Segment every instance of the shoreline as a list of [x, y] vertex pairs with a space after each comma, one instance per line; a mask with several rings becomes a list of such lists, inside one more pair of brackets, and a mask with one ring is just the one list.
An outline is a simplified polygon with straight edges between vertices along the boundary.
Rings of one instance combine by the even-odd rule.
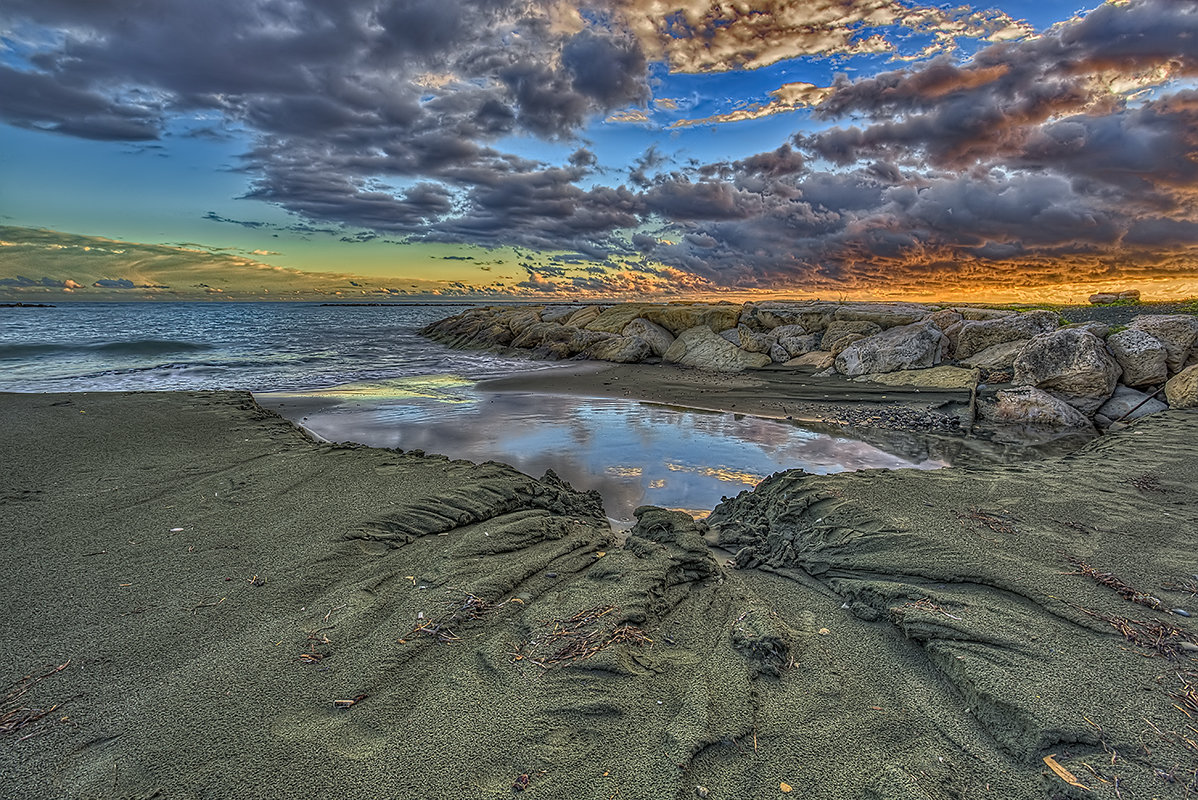
[[[1198, 609], [1184, 587], [1198, 580], [1193, 544], [1198, 412], [1172, 411], [1145, 418], [1062, 459], [988, 468], [779, 476], [718, 506], [709, 525], [661, 509], [643, 509], [623, 544], [611, 534], [596, 497], [506, 467], [314, 441], [244, 392], [0, 394], [5, 426], [1, 469], [6, 558], [0, 565], [0, 682], [41, 675], [8, 711], [55, 710], [0, 738], [0, 768], [14, 791], [32, 800], [112, 794], [144, 797], [333, 795], [509, 798], [521, 774], [541, 796], [657, 798], [774, 796], [784, 782], [811, 799], [944, 797], [945, 786], [970, 796], [1028, 800], [1070, 790], [1044, 759], [1048, 756], [1100, 796], [1116, 777], [1126, 795], [1182, 798], [1198, 788], [1184, 726], [1198, 671]], [[704, 536], [736, 554], [736, 569], [717, 562]], [[562, 629], [581, 620], [577, 641]]]

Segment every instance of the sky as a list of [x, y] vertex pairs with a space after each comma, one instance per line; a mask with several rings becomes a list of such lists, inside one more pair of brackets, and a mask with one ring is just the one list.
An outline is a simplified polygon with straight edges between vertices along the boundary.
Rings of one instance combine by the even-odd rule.
[[350, 299], [638, 299], [794, 297], [1075, 302], [1100, 289], [1138, 288], [1150, 300], [1198, 294], [1198, 1], [1136, 0], [1098, 5], [1011, 0], [976, 6], [893, 0], [596, 0], [6, 0], [0, 13], [0, 298], [308, 298], [329, 295]]

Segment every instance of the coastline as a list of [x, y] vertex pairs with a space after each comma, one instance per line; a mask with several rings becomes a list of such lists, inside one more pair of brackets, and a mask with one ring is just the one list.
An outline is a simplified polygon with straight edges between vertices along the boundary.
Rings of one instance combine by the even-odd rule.
[[[0, 770], [22, 797], [360, 796], [509, 798], [522, 775], [540, 796], [656, 798], [774, 796], [783, 782], [807, 798], [1040, 797], [1071, 792], [1044, 756], [1105, 797], [1116, 777], [1126, 796], [1182, 797], [1195, 790], [1184, 686], [1193, 686], [1198, 633], [1192, 596], [1177, 588], [1194, 577], [1192, 487], [1198, 480], [1198, 413], [1175, 410], [1145, 418], [1062, 459], [982, 469], [780, 476], [716, 509], [711, 530], [681, 515], [646, 509], [622, 546], [614, 539], [595, 497], [500, 466], [313, 441], [241, 392], [0, 395], [5, 418], [3, 476], [7, 559], [0, 565], [0, 602], [9, 616], [0, 638], [0, 681], [42, 674], [17, 705], [55, 711], [0, 739]], [[738, 551], [736, 570], [717, 564], [703, 535]], [[1127, 596], [1092, 575], [1110, 575], [1141, 593]], [[560, 632], [580, 619], [577, 638]]]

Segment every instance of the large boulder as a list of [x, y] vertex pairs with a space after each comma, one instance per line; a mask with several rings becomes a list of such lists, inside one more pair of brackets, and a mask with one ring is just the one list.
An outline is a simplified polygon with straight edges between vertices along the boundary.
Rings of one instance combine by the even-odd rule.
[[1111, 326], [1104, 322], [1096, 320], [1089, 320], [1084, 322], [1072, 323], [1061, 327], [1070, 328], [1077, 328], [1085, 330], [1097, 337], [1104, 340], [1108, 337], [1111, 331]]
[[675, 336], [663, 327], [643, 318], [637, 318], [623, 328], [621, 333], [625, 336], [636, 336], [647, 342], [653, 354], [659, 357], [663, 355], [674, 342]]
[[997, 344], [1017, 340], [1026, 339], [1055, 330], [1058, 326], [1059, 319], [1056, 314], [1043, 310], [1035, 310], [1024, 313], [973, 321], [965, 321], [956, 336], [955, 356], [958, 360], [967, 358]]
[[864, 338], [878, 333], [883, 329], [877, 323], [865, 320], [848, 321], [844, 320], [836, 320], [829, 323], [824, 332], [821, 340], [820, 349], [834, 351], [841, 340], [852, 334], [857, 334]]
[[1106, 341], [1110, 351], [1123, 370], [1122, 383], [1132, 387], [1159, 384], [1165, 381], [1168, 375], [1167, 351], [1164, 345], [1154, 336], [1145, 331], [1134, 328], [1130, 328], [1109, 336]]
[[705, 326], [700, 326], [683, 331], [663, 356], [667, 362], [719, 372], [737, 372], [752, 368], [761, 368], [771, 363], [770, 356], [760, 353], [748, 353], [724, 339]]
[[564, 322], [575, 313], [580, 310], [580, 306], [566, 305], [560, 305], [556, 306], [547, 306], [541, 313], [541, 320], [545, 322]]
[[958, 323], [963, 322], [963, 316], [958, 312], [951, 309], [942, 309], [930, 314], [926, 317], [926, 321], [930, 322], [943, 331], [946, 331]]
[[835, 358], [831, 352], [818, 350], [809, 352], [791, 359], [784, 363], [785, 366], [792, 367], [809, 367], [819, 370], [825, 370], [833, 367]]
[[[791, 358], [815, 351], [820, 349], [821, 334], [807, 334], [803, 335], [777, 336], [777, 344], [785, 350]], [[788, 328], [798, 328], [798, 326], [784, 326]]]
[[778, 301], [768, 301], [757, 304], [756, 316], [766, 328], [772, 328], [792, 324], [802, 325], [809, 333], [822, 332], [832, 320], [839, 306], [835, 303], [815, 301], [813, 302], [789, 303]]
[[642, 361], [653, 351], [647, 341], [637, 336], [617, 336], [597, 343], [590, 348], [591, 358], [619, 363], [634, 363]]
[[1018, 353], [1026, 345], [1028, 340], [1021, 339], [994, 345], [965, 359], [959, 359], [959, 363], [969, 367], [974, 367], [989, 370], [1010, 370]]
[[589, 354], [594, 346], [609, 339], [617, 338], [617, 335], [605, 332], [586, 330], [588, 329], [567, 327], [566, 330], [574, 331], [567, 343], [572, 354]]
[[737, 327], [739, 346], [747, 352], [768, 353], [777, 341], [773, 335], [765, 335], [757, 332], [746, 325], [740, 323]]
[[708, 305], [701, 304], [685, 305], [652, 306], [640, 315], [662, 326], [675, 335], [694, 327], [706, 326], [714, 330], [723, 330], [737, 327], [741, 310], [740, 305], [726, 304]]
[[1086, 331], [1078, 329], [1063, 329], [1033, 337], [1020, 352], [1014, 362], [1014, 383], [1043, 390], [1065, 401], [1087, 415], [1092, 415], [1112, 395], [1122, 371], [1101, 340]]
[[1167, 410], [1168, 406], [1147, 394], [1120, 384], [1110, 399], [1098, 409], [1097, 414], [1107, 418], [1113, 422], [1120, 421], [1127, 422], [1154, 413]]
[[1166, 350], [1166, 360], [1169, 373], [1174, 374], [1183, 369], [1198, 337], [1198, 316], [1185, 314], [1173, 315], [1139, 315], [1132, 322], [1129, 328], [1149, 333], [1160, 341]]
[[854, 342], [837, 355], [835, 361], [835, 369], [842, 374], [852, 377], [873, 373], [882, 373], [905, 369], [919, 369], [933, 366], [940, 362], [945, 342], [944, 336], [935, 325], [926, 322], [891, 328], [875, 335]]
[[964, 320], [969, 321], [982, 321], [1015, 316], [1018, 312], [1008, 309], [995, 309], [980, 307], [954, 307], [953, 310], [961, 314]]
[[1165, 392], [1166, 398], [1171, 408], [1198, 408], [1198, 365], [1193, 365], [1184, 369], [1168, 381], [1165, 385]]
[[599, 317], [601, 313], [601, 309], [596, 306], [588, 306], [575, 312], [564, 320], [564, 324], [580, 328], [585, 327]]
[[531, 349], [549, 342], [567, 342], [574, 333], [574, 329], [557, 323], [538, 322], [527, 326], [512, 340], [511, 346], [518, 348]]
[[979, 410], [983, 418], [1002, 423], [1029, 425], [1061, 429], [1080, 429], [1092, 427], [1089, 419], [1074, 407], [1060, 399], [1040, 390], [1029, 386], [997, 391], [995, 403], [980, 404]]
[[622, 304], [610, 307], [595, 315], [587, 322], [583, 323], [575, 322], [573, 317], [568, 320], [569, 324], [584, 326], [590, 330], [619, 334], [628, 324], [638, 317], [647, 317], [653, 307], [639, 304]]
[[795, 324], [788, 324], [771, 328], [769, 334], [777, 339], [808, 335], [808, 331], [801, 325]]
[[871, 322], [883, 329], [919, 322], [932, 313], [933, 308], [927, 306], [904, 303], [866, 303], [848, 305], [837, 308], [833, 315], [834, 321], [852, 322], [859, 321]]
[[861, 383], [867, 381], [892, 386], [907, 386], [921, 388], [952, 390], [973, 390], [978, 384], [982, 372], [978, 369], [966, 369], [945, 365], [924, 369], [906, 370], [877, 374], [868, 374], [852, 379]]

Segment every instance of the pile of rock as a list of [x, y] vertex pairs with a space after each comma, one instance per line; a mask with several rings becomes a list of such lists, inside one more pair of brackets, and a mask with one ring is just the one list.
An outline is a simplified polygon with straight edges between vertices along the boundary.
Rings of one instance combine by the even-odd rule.
[[1089, 298], [1089, 302], [1094, 305], [1108, 305], [1116, 303], [1135, 303], [1139, 302], [1141, 295], [1139, 291], [1134, 289], [1115, 292], [1101, 292], [1093, 294]]
[[1125, 329], [1114, 332], [1101, 322], [1066, 325], [1055, 312], [884, 303], [776, 302], [743, 304], [625, 304], [610, 306], [532, 306], [476, 308], [430, 325], [422, 333], [455, 348], [518, 349], [545, 359], [585, 358], [624, 363], [660, 361], [714, 371], [733, 372], [779, 364], [885, 383], [957, 388], [976, 387], [982, 381], [999, 388], [979, 393], [978, 413], [995, 422], [1035, 424], [1064, 428], [1110, 427], [1168, 407], [1198, 407], [1198, 316], [1141, 314]]

